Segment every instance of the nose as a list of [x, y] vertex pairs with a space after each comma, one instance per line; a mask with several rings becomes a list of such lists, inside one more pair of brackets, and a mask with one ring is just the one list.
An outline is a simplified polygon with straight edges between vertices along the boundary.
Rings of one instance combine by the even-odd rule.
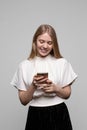
[[48, 45], [46, 41], [43, 45], [44, 48], [47, 48]]

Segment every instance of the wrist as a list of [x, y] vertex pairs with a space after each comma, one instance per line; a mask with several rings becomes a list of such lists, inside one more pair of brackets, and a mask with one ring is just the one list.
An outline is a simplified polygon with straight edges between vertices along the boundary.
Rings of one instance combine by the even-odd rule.
[[55, 88], [55, 92], [56, 94], [61, 92], [62, 88], [61, 90], [61, 87], [57, 86]]

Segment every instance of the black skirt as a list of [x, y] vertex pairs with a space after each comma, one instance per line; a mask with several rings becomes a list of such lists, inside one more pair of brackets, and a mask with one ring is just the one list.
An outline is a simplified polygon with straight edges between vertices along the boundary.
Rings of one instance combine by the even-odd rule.
[[26, 125], [25, 130], [72, 130], [72, 126], [69, 113], [67, 107], [65, 103], [62, 103], [57, 105], [45, 107], [34, 107], [30, 106], [28, 112]]

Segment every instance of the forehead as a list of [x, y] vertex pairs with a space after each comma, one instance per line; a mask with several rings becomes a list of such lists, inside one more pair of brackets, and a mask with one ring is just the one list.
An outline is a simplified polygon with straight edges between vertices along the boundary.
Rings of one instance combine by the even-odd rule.
[[40, 35], [36, 38], [39, 39], [45, 40], [52, 41], [52, 39], [48, 33], [45, 33]]

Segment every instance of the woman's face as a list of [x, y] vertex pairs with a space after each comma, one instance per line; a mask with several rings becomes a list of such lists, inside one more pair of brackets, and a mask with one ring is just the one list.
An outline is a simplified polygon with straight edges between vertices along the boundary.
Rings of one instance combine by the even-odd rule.
[[36, 46], [37, 52], [37, 56], [44, 57], [48, 55], [49, 53], [50, 55], [50, 53], [53, 48], [53, 43], [51, 38], [48, 33], [43, 33], [45, 34], [40, 35], [37, 37]]

